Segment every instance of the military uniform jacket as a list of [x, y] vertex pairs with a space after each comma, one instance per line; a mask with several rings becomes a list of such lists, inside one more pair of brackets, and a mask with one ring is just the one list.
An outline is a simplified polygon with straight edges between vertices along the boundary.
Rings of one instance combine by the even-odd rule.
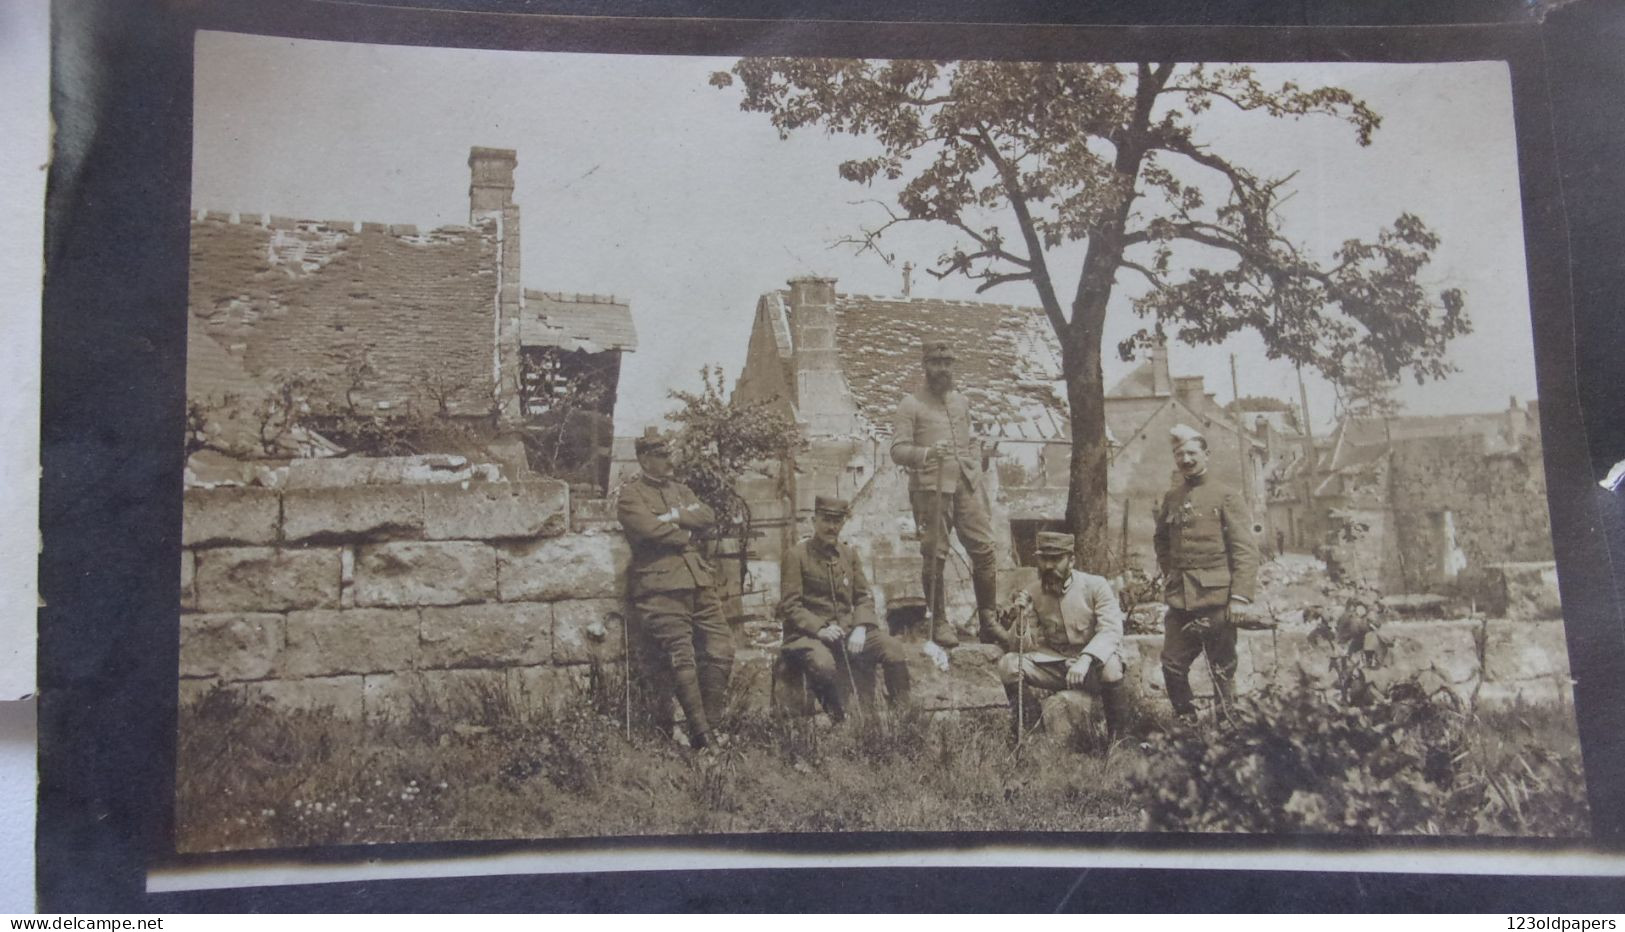
[[1166, 493], [1157, 515], [1154, 544], [1159, 566], [1166, 580], [1164, 597], [1171, 608], [1193, 610], [1225, 607], [1233, 596], [1249, 602], [1254, 598], [1259, 555], [1253, 535], [1249, 510], [1240, 494], [1203, 477], [1180, 482]]
[[783, 626], [783, 638], [787, 642], [797, 637], [815, 637], [818, 631], [833, 622], [847, 632], [858, 626], [876, 624], [872, 594], [856, 551], [848, 545], [837, 543], [832, 551], [812, 538], [802, 541], [788, 550], [782, 560], [780, 584], [781, 596], [777, 612]]
[[[910, 490], [955, 492], [962, 481], [967, 489], [974, 490], [980, 485], [982, 473], [979, 444], [972, 435], [969, 401], [962, 393], [952, 390], [940, 401], [923, 390], [902, 397], [897, 407], [891, 451], [892, 460], [910, 471]], [[944, 460], [933, 470], [925, 465], [930, 446], [943, 441], [950, 442], [957, 453], [953, 461]]]
[[[617, 515], [630, 546], [629, 593], [633, 598], [649, 592], [682, 591], [711, 586], [713, 582], [711, 568], [694, 543], [694, 532], [710, 528], [715, 523], [715, 513], [701, 502], [687, 486], [676, 480], [656, 481], [641, 475], [626, 483], [620, 490], [617, 506]], [[676, 521], [661, 521], [658, 516], [671, 512], [674, 507], [680, 510]], [[691, 511], [683, 510], [692, 504], [700, 507]]]
[[[1101, 577], [1073, 569], [1065, 590], [1058, 596], [1044, 592], [1041, 582], [1033, 581], [1024, 590], [1032, 606], [1032, 612], [1024, 614], [1011, 632], [1017, 646], [1025, 652], [1048, 651], [1073, 661], [1084, 653], [1103, 663], [1116, 655], [1122, 642], [1124, 615], [1119, 601], [1109, 582]], [[1022, 641], [1024, 623], [1031, 626]]]

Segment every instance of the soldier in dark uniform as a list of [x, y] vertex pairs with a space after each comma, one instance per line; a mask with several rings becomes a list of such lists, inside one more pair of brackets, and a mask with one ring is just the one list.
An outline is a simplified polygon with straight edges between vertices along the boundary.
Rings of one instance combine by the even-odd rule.
[[1036, 559], [1039, 572], [1037, 580], [1014, 593], [1007, 612], [1008, 628], [1000, 627], [1006, 652], [996, 667], [1012, 707], [1013, 729], [1024, 718], [1027, 726], [1036, 723], [1040, 707], [1035, 691], [1080, 690], [1100, 698], [1109, 738], [1121, 736], [1125, 724], [1124, 665], [1120, 655], [1124, 615], [1119, 601], [1108, 580], [1074, 568], [1074, 538], [1070, 533], [1040, 532], [1037, 536]]
[[810, 688], [834, 721], [845, 718], [847, 696], [841, 687], [855, 681], [861, 710], [873, 710], [876, 696], [876, 665], [883, 670], [889, 703], [895, 708], [909, 702], [910, 677], [902, 644], [877, 625], [872, 595], [856, 551], [838, 540], [849, 510], [847, 501], [818, 495], [814, 503], [814, 535], [788, 550], [781, 565], [781, 598], [777, 610], [783, 626], [782, 654], [788, 664], [804, 673]]
[[1232, 613], [1248, 614], [1255, 591], [1259, 555], [1246, 502], [1239, 493], [1208, 479], [1208, 455], [1206, 438], [1189, 426], [1177, 425], [1169, 433], [1181, 479], [1165, 496], [1157, 514], [1154, 547], [1165, 584], [1164, 642], [1161, 661], [1169, 698], [1176, 714], [1186, 718], [1195, 714], [1188, 674], [1197, 657], [1206, 652], [1220, 706], [1228, 704], [1237, 664], [1237, 635]]
[[674, 694], [685, 715], [691, 747], [702, 750], [712, 742], [712, 729], [723, 712], [734, 652], [732, 632], [723, 615], [710, 567], [695, 545], [695, 535], [711, 528], [716, 516], [686, 485], [674, 479], [666, 441], [652, 430], [636, 441], [635, 448], [642, 473], [621, 488], [616, 512], [631, 548], [629, 593], [640, 629], [640, 639], [651, 646], [658, 707], [669, 712], [667, 690]]
[[891, 452], [892, 461], [909, 469], [911, 507], [921, 535], [922, 582], [933, 620], [932, 639], [945, 648], [958, 645], [958, 637], [946, 617], [944, 591], [937, 584], [943, 573], [948, 553], [947, 531], [954, 528], [972, 563], [972, 580], [977, 604], [979, 635], [984, 642], [996, 644], [996, 553], [982, 468], [980, 442], [972, 435], [969, 401], [952, 386], [953, 353], [947, 342], [927, 342], [924, 346], [925, 387], [902, 397], [897, 408]]

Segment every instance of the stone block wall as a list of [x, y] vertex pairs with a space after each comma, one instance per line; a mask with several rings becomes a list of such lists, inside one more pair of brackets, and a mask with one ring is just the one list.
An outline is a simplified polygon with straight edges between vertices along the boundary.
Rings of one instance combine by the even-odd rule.
[[[1473, 572], [1494, 564], [1553, 560], [1546, 485], [1539, 436], [1527, 436], [1515, 451], [1487, 454], [1481, 435], [1413, 439], [1395, 444], [1390, 491], [1407, 591], [1423, 591], [1440, 581], [1440, 552], [1459, 547], [1466, 571]], [[1436, 516], [1449, 511], [1454, 548], [1440, 538], [1444, 526]]]
[[294, 708], [330, 707], [347, 716], [390, 716], [408, 712], [418, 703], [505, 701], [540, 709], [560, 702], [585, 681], [593, 662], [622, 662], [623, 586], [629, 554], [619, 529], [591, 519], [599, 503], [581, 503], [585, 519], [572, 531], [570, 495], [564, 482], [541, 480], [512, 483], [412, 484], [273, 489], [229, 488], [187, 490], [183, 525], [180, 686], [183, 701], [222, 684]]
[[[593, 663], [623, 663], [624, 583], [629, 553], [619, 529], [596, 502], [573, 503], [563, 482], [532, 482], [268, 489], [246, 488], [196, 489], [186, 492], [182, 561], [180, 689], [183, 702], [220, 685], [291, 708], [330, 708], [350, 717], [389, 718], [418, 708], [498, 701], [533, 710], [557, 706], [586, 684]], [[1569, 702], [1568, 666], [1561, 621], [1490, 621], [1391, 622], [1383, 627], [1394, 660], [1380, 678], [1420, 673], [1481, 702]], [[969, 642], [954, 651], [949, 672], [938, 671], [913, 642], [909, 645], [917, 700], [934, 711], [1001, 707], [1005, 698], [994, 671], [998, 649]], [[1327, 655], [1298, 630], [1242, 633], [1238, 687], [1243, 693], [1305, 676], [1324, 681], [1329, 677]], [[771, 642], [741, 633], [737, 669], [740, 687], [759, 708], [769, 705], [774, 688]], [[1148, 702], [1165, 702], [1158, 635], [1125, 638], [1130, 684]], [[776, 566], [751, 565], [761, 585], [759, 612], [770, 630]], [[1200, 663], [1192, 676], [1199, 694], [1210, 688]]]
[[[1368, 675], [1379, 687], [1416, 674], [1428, 688], [1450, 688], [1461, 700], [1491, 706], [1520, 702], [1542, 705], [1572, 705], [1572, 687], [1561, 621], [1462, 620], [1458, 621], [1389, 622], [1381, 630], [1389, 645], [1389, 662]], [[910, 645], [909, 654], [915, 701], [934, 713], [1006, 707], [1006, 697], [996, 675], [998, 647], [968, 642], [951, 651], [949, 671], [939, 671], [916, 645]], [[1307, 630], [1245, 631], [1239, 637], [1236, 691], [1244, 696], [1270, 685], [1288, 686], [1304, 678], [1325, 688], [1335, 684], [1326, 647], [1308, 642]], [[1162, 635], [1129, 635], [1123, 640], [1127, 684], [1146, 706], [1166, 710], [1166, 689], [1160, 663]], [[795, 683], [772, 682], [770, 650], [755, 649], [739, 654], [737, 675], [747, 684], [752, 703], [766, 706], [773, 690], [799, 689]], [[1200, 660], [1192, 670], [1192, 687], [1199, 699], [1212, 696], [1211, 678]]]

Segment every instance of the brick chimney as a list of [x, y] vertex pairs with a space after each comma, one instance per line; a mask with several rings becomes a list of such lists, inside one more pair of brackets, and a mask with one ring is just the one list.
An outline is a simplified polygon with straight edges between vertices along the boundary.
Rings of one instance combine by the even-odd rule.
[[1192, 376], [1178, 377], [1173, 379], [1173, 392], [1186, 407], [1197, 413], [1206, 414], [1204, 376]]
[[515, 150], [473, 147], [470, 152], [468, 163], [471, 175], [469, 193], [471, 224], [484, 215], [499, 212], [513, 203], [514, 175], [517, 159]]
[[836, 346], [835, 278], [803, 276], [789, 280], [788, 314], [794, 361], [794, 388], [798, 410], [813, 434], [844, 435], [852, 429], [856, 406], [846, 382]]
[[497, 220], [498, 301], [499, 315], [493, 352], [493, 379], [500, 407], [505, 417], [515, 419], [521, 415], [518, 388], [520, 381], [520, 323], [523, 295], [519, 207], [513, 202], [514, 175], [517, 159], [516, 150], [472, 147], [468, 159], [470, 174], [469, 200], [471, 226], [490, 220]]
[[1152, 395], [1156, 397], [1164, 397], [1171, 394], [1172, 388], [1166, 342], [1165, 338], [1159, 337], [1152, 346], [1150, 356], [1152, 367]]

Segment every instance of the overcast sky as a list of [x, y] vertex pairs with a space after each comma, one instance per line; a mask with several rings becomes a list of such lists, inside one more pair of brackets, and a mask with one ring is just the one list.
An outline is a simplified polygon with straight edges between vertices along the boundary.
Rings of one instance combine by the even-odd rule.
[[[696, 388], [701, 363], [721, 363], [731, 383], [742, 365], [756, 298], [807, 272], [835, 277], [842, 292], [894, 295], [901, 291], [901, 270], [833, 243], [884, 216], [863, 200], [889, 194], [838, 179], [838, 161], [871, 152], [872, 142], [805, 131], [781, 142], [763, 115], [738, 111], [739, 89], [710, 88], [709, 73], [731, 66], [730, 59], [453, 50], [305, 41], [202, 32], [197, 41], [193, 198], [195, 208], [436, 226], [467, 223], [467, 152], [474, 145], [517, 149], [516, 200], [522, 210], [523, 281], [529, 289], [607, 293], [630, 299], [641, 346], [623, 370], [616, 432], [633, 433], [668, 409], [667, 388]], [[1444, 240], [1424, 278], [1435, 288], [1462, 287], [1476, 332], [1454, 344], [1460, 372], [1445, 382], [1401, 389], [1408, 414], [1488, 411], [1534, 397], [1535, 381], [1508, 71], [1500, 62], [1441, 64], [1273, 64], [1257, 66], [1265, 83], [1337, 84], [1364, 98], [1384, 119], [1371, 147], [1359, 148], [1348, 126], [1322, 117], [1288, 122], [1215, 110], [1200, 117], [1198, 140], [1263, 174], [1299, 172], [1283, 213], [1289, 235], [1323, 253], [1350, 237], [1370, 238], [1403, 211], [1418, 213]], [[1241, 395], [1298, 396], [1291, 367], [1266, 361], [1256, 338], [1238, 337], [1220, 347], [1170, 349], [1174, 375], [1203, 375], [1222, 403], [1231, 397], [1229, 353], [1236, 353]], [[949, 240], [925, 230], [890, 241], [898, 261], [928, 266]], [[1122, 275], [1107, 325], [1108, 348], [1141, 325], [1127, 303], [1137, 283]], [[970, 284], [915, 272], [914, 296], [974, 299]], [[983, 295], [990, 302], [1037, 304], [1030, 285], [1014, 282]], [[1330, 421], [1333, 392], [1313, 377], [1308, 388], [1318, 422]], [[1107, 353], [1107, 386], [1133, 366]], [[1077, 274], [1074, 260], [1059, 267], [1062, 282]]]

